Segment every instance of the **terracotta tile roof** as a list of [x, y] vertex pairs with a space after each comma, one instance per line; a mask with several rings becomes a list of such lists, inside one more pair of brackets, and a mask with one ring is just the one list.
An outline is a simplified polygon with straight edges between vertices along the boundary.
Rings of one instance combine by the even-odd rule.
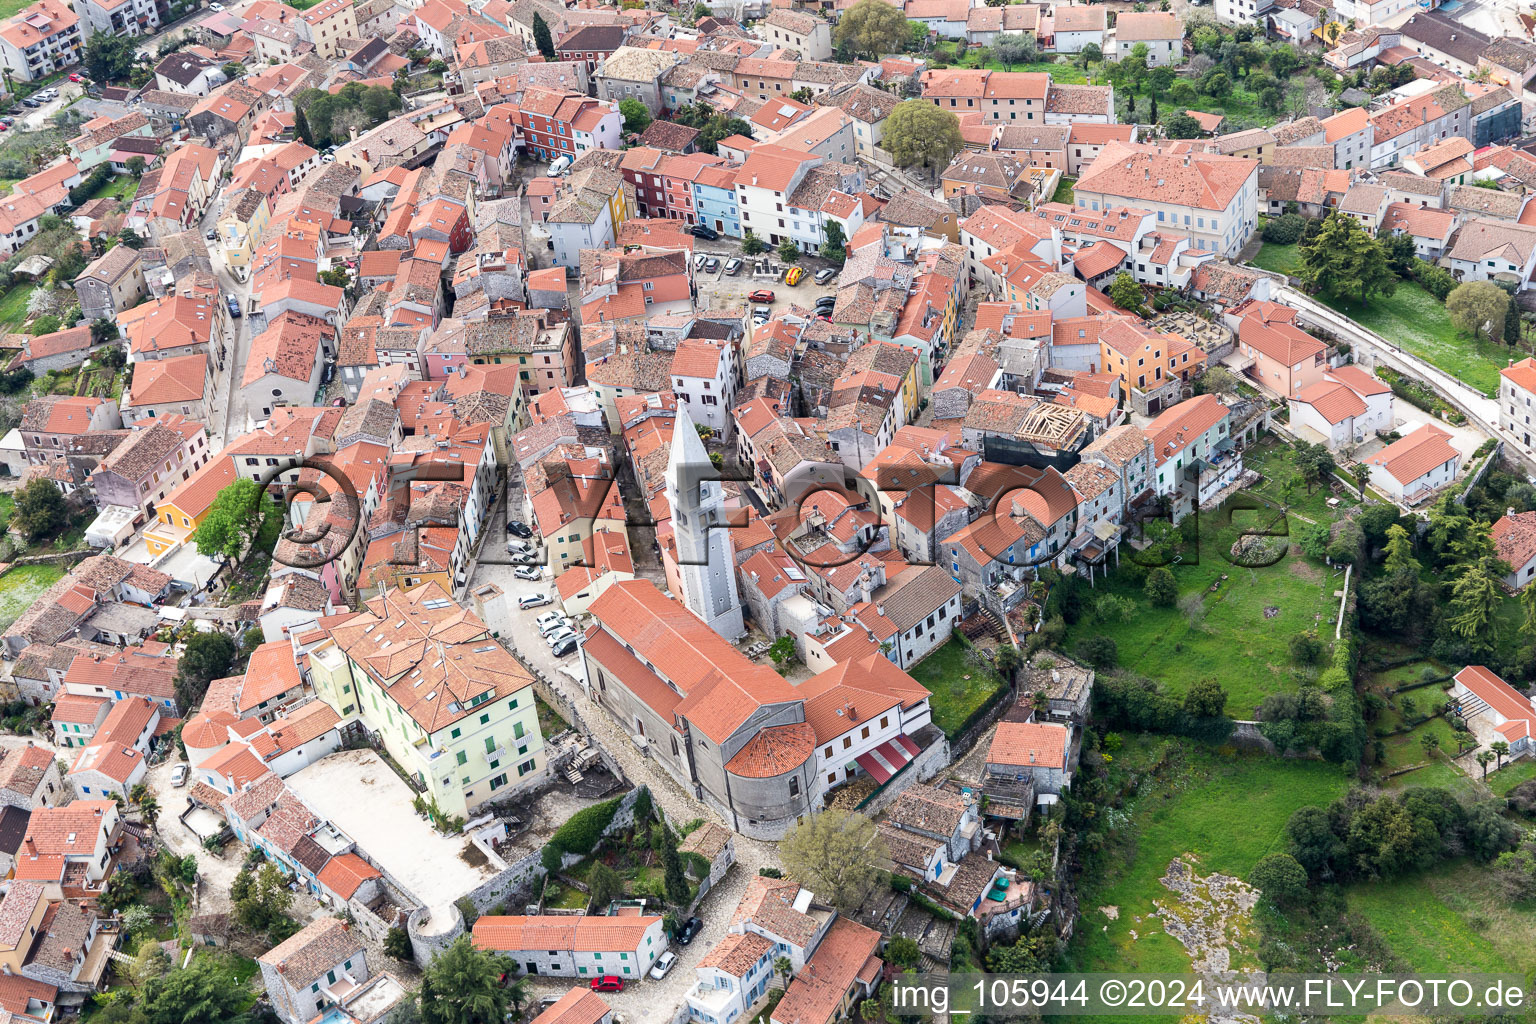
[[613, 1011], [596, 992], [584, 987], [571, 989], [536, 1017], [531, 1024], [598, 1024]]
[[1159, 466], [1230, 414], [1227, 408], [1215, 395], [1201, 395], [1168, 408], [1144, 428], [1152, 442], [1155, 461]]
[[1518, 574], [1536, 555], [1536, 512], [1528, 511], [1503, 515], [1492, 527], [1491, 534], [1499, 557], [1510, 565], [1514, 573]]
[[811, 727], [805, 723], [793, 723], [780, 726], [772, 726], [759, 730], [752, 738], [725, 766], [728, 773], [742, 778], [757, 779], [769, 779], [787, 775], [803, 767], [812, 754], [818, 739]]
[[295, 989], [302, 989], [320, 977], [328, 970], [363, 951], [365, 947], [349, 930], [345, 923], [335, 918], [327, 918], [312, 923], [282, 943], [258, 957], [259, 962], [275, 968], [286, 983]]
[[1450, 434], [1437, 426], [1426, 423], [1414, 431], [1366, 459], [1367, 464], [1383, 467], [1400, 485], [1408, 486], [1430, 472], [1450, 461], [1460, 459], [1460, 454], [1449, 443]]
[[477, 919], [472, 929], [474, 946], [479, 949], [506, 952], [534, 949], [582, 952], [633, 952], [639, 947], [649, 929], [662, 920], [658, 916], [615, 917], [597, 916], [507, 916], [485, 915]]
[[774, 944], [761, 934], [754, 932], [732, 933], [728, 934], [707, 953], [698, 963], [698, 968], [716, 968], [736, 978], [745, 978], [755, 965], [774, 949]]
[[1248, 158], [1202, 153], [1173, 153], [1156, 147], [1109, 143], [1083, 174], [1076, 187], [1078, 193], [1094, 193], [1218, 211], [1225, 210], [1250, 177], [1256, 175], [1258, 163]]
[[1327, 347], [1321, 342], [1297, 328], [1292, 322], [1294, 315], [1285, 319], [1273, 319], [1265, 310], [1272, 304], [1262, 303], [1254, 306], [1240, 321], [1238, 335], [1241, 342], [1289, 368], [1322, 354]]
[[317, 876], [321, 884], [344, 899], [350, 899], [366, 880], [382, 877], [380, 872], [355, 853], [348, 853], [331, 857]]
[[182, 402], [203, 401], [206, 392], [208, 356], [202, 352], [189, 355], [157, 360], [146, 360], [136, 363], [127, 404], [130, 408]]
[[1526, 357], [1500, 370], [1500, 374], [1516, 386], [1528, 392], [1536, 393], [1536, 359]]
[[1509, 741], [1532, 736], [1532, 720], [1536, 715], [1529, 698], [1522, 695], [1491, 670], [1482, 665], [1468, 665], [1455, 675], [1454, 680], [1479, 698], [1507, 722], [1496, 727]]
[[773, 1013], [773, 1019], [784, 1024], [821, 1024], [834, 1019], [849, 990], [873, 960], [877, 968], [880, 964], [877, 954], [881, 940], [879, 932], [841, 916], [836, 918], [807, 963], [790, 983], [786, 993]]
[[1183, 24], [1176, 14], [1164, 12], [1123, 12], [1117, 17], [1115, 29], [1117, 41], [1147, 41], [1182, 40], [1184, 33]]
[[1365, 402], [1346, 385], [1332, 381], [1324, 380], [1309, 386], [1294, 396], [1290, 401], [1311, 406], [1328, 422], [1336, 425], [1351, 417], [1362, 415], [1367, 409]]
[[1003, 721], [998, 725], [987, 754], [987, 763], [1016, 767], [1035, 766], [1064, 769], [1066, 765], [1068, 730], [1060, 724], [1052, 723], [1019, 722]]

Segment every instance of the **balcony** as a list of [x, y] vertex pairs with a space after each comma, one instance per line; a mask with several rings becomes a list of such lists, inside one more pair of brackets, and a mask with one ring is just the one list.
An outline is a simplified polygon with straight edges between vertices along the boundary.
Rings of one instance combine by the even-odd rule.
[[485, 754], [488, 761], [500, 761], [506, 758], [507, 752], [505, 745], [499, 745]]
[[718, 1021], [724, 1020], [733, 1006], [740, 1002], [733, 990], [726, 988], [719, 988], [698, 983], [686, 993], [685, 998], [691, 1007]]

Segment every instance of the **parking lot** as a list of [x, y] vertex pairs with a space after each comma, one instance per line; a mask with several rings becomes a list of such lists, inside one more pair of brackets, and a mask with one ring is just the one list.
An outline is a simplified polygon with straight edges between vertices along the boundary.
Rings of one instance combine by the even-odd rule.
[[[827, 260], [806, 258], [796, 265], [804, 268], [806, 275], [793, 287], [776, 276], [753, 276], [753, 258], [740, 256], [739, 246], [733, 246], [730, 251], [718, 252], [696, 247], [696, 253], [708, 252], [720, 260], [722, 265], [712, 274], [700, 269], [695, 274], [700, 308], [716, 309], [747, 305], [756, 306], [764, 303], [752, 303], [746, 296], [760, 289], [766, 289], [775, 293], [775, 300], [769, 305], [774, 315], [793, 304], [810, 311], [820, 296], [835, 294], [835, 278], [822, 285], [816, 285], [814, 278], [818, 270], [836, 267]], [[743, 259], [742, 269], [734, 276], [725, 275], [726, 262], [733, 257]], [[766, 253], [775, 267], [784, 268], [777, 257]]]

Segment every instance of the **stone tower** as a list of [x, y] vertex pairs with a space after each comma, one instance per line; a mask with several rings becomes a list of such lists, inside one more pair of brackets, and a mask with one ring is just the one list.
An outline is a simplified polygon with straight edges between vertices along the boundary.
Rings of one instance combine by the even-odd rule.
[[746, 634], [742, 608], [735, 577], [735, 562], [724, 505], [724, 489], [684, 404], [678, 403], [669, 462], [666, 473], [666, 492], [672, 511], [684, 605], [724, 638], [733, 642]]

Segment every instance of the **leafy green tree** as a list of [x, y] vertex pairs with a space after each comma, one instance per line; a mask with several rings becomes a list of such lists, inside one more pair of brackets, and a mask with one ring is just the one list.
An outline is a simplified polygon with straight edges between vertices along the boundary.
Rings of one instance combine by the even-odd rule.
[[993, 54], [997, 61], [1002, 64], [1005, 70], [1011, 70], [1015, 65], [1036, 63], [1039, 59], [1039, 53], [1033, 42], [1026, 36], [1020, 33], [1005, 33], [997, 36], [993, 48]]
[[532, 25], [532, 30], [536, 47], [544, 57], [546, 61], [554, 61], [556, 54], [550, 28], [540, 14], [535, 13]]
[[1304, 901], [1307, 895], [1307, 873], [1300, 863], [1288, 853], [1276, 852], [1264, 856], [1254, 867], [1249, 876], [1249, 882], [1261, 891], [1265, 897], [1278, 908], [1284, 909], [1295, 907]]
[[232, 984], [224, 961], [218, 956], [195, 957], [186, 968], [170, 971], [145, 983], [142, 998], [137, 1005], [143, 1024], [226, 1024], [240, 1018], [246, 1007], [249, 995], [243, 986]]
[[285, 917], [292, 902], [292, 896], [287, 887], [288, 877], [276, 864], [270, 862], [262, 866], [259, 872], [252, 874], [248, 870], [242, 873], [251, 876], [243, 889], [243, 897], [232, 900], [236, 916], [242, 926], [253, 931], [265, 931], [272, 928], [281, 918]]
[[1177, 584], [1172, 572], [1165, 566], [1159, 566], [1150, 570], [1144, 585], [1144, 593], [1154, 606], [1163, 607], [1171, 607], [1177, 602], [1178, 592]]
[[1523, 329], [1519, 306], [1512, 295], [1507, 305], [1503, 336], [1506, 343], [1510, 345], [1518, 345], [1522, 339]]
[[799, 245], [793, 238], [785, 237], [779, 246], [777, 252], [780, 260], [786, 263], [797, 263], [802, 254]]
[[408, 934], [404, 928], [396, 926], [390, 928], [386, 934], [383, 946], [385, 953], [395, 959], [407, 963], [413, 959], [414, 953]]
[[691, 890], [685, 875], [682, 857], [678, 851], [675, 837], [668, 828], [662, 849], [662, 857], [664, 869], [664, 883], [667, 900], [676, 907], [686, 907], [691, 897]]
[[1204, 132], [1199, 122], [1186, 113], [1173, 113], [1163, 117], [1161, 122], [1164, 134], [1167, 138], [1179, 140], [1199, 138]]
[[1293, 635], [1289, 642], [1289, 650], [1292, 661], [1300, 665], [1311, 665], [1316, 664], [1322, 654], [1323, 649], [1322, 644], [1315, 630], [1308, 630]]
[[1078, 52], [1077, 63], [1085, 70], [1093, 64], [1102, 63], [1103, 55], [1100, 47], [1093, 43], [1088, 43]]
[[771, 659], [782, 670], [796, 658], [796, 650], [794, 638], [787, 634], [776, 639], [770, 646], [768, 652]]
[[1145, 297], [1144, 291], [1129, 272], [1121, 271], [1111, 282], [1109, 296], [1114, 305], [1122, 309], [1135, 310], [1140, 308]]
[[1335, 833], [1328, 812], [1321, 808], [1309, 806], [1298, 809], [1288, 820], [1285, 829], [1289, 854], [1313, 877], [1323, 878], [1332, 876], [1335, 861], [1343, 856], [1345, 852], [1341, 841]]
[[1481, 638], [1493, 640], [1498, 632], [1495, 616], [1502, 599], [1501, 578], [1505, 573], [1498, 571], [1506, 566], [1494, 557], [1483, 557], [1464, 568], [1451, 585], [1448, 624], [1453, 633], [1468, 641]]
[[295, 107], [294, 116], [294, 122], [295, 134], [300, 141], [312, 148], [316, 148], [316, 141], [309, 125], [306, 113], [302, 108]]
[[1118, 646], [1112, 637], [1102, 634], [1096, 634], [1083, 638], [1076, 646], [1076, 656], [1100, 671], [1115, 667], [1118, 663]]
[[1183, 711], [1192, 717], [1210, 719], [1224, 717], [1228, 698], [1227, 692], [1215, 678], [1205, 677], [1192, 684], [1183, 701]]
[[1201, 92], [1217, 100], [1227, 99], [1231, 94], [1233, 86], [1230, 78], [1224, 71], [1212, 70], [1202, 79], [1199, 87]]
[[128, 79], [136, 58], [136, 49], [132, 37], [96, 32], [91, 36], [85, 48], [83, 63], [90, 78], [99, 83], [123, 82]]
[[1387, 262], [1383, 246], [1364, 231], [1354, 219], [1334, 212], [1325, 220], [1316, 236], [1310, 240], [1304, 238], [1299, 244], [1302, 266], [1301, 277], [1312, 287], [1337, 297], [1355, 299], [1365, 305], [1374, 296], [1390, 297], [1396, 290], [1396, 278]]
[[423, 1024], [504, 1024], [512, 996], [500, 983], [501, 976], [516, 969], [507, 960], [491, 953], [475, 949], [468, 936], [460, 936], [448, 949], [435, 957], [423, 972], [423, 979], [418, 994], [418, 1006]]
[[626, 97], [620, 101], [620, 111], [624, 120], [623, 128], [625, 132], [637, 134], [644, 131], [651, 124], [653, 119], [648, 109], [642, 101], [634, 97]]
[[316, 276], [319, 283], [344, 289], [349, 283], [349, 278], [346, 269], [341, 266], [336, 266], [326, 270], [318, 272]]
[[1402, 525], [1394, 523], [1386, 531], [1387, 541], [1385, 551], [1384, 569], [1389, 573], [1405, 570], [1417, 573], [1421, 567], [1413, 555], [1412, 541], [1407, 531]]
[[859, 0], [843, 13], [834, 32], [834, 42], [854, 54], [877, 60], [885, 54], [901, 52], [912, 37], [903, 10], [881, 0]]
[[[964, 145], [957, 116], [922, 99], [911, 99], [898, 104], [887, 118], [883, 144], [897, 164], [903, 167], [945, 165]], [[884, 4], [884, 0], [859, 0], [864, 3]]]
[[1457, 286], [1446, 299], [1445, 307], [1453, 324], [1461, 331], [1474, 337], [1485, 337], [1494, 342], [1503, 340], [1507, 312], [1513, 301], [1503, 289], [1489, 281], [1470, 281]]
[[137, 250], [142, 249], [149, 242], [132, 229], [125, 226], [119, 233], [119, 243], [131, 249]]
[[827, 260], [840, 263], [846, 259], [846, 238], [842, 226], [836, 221], [827, 221], [824, 231], [824, 239], [821, 249], [821, 256]]
[[234, 641], [226, 634], [216, 631], [195, 633], [187, 642], [178, 663], [175, 684], [177, 702], [185, 712], [201, 701], [212, 679], [225, 677], [229, 673], [235, 654]]
[[226, 560], [237, 558], [259, 530], [264, 492], [255, 480], [241, 478], [225, 486], [216, 496], [193, 538], [200, 553], [209, 557], [220, 556]]
[[747, 229], [743, 237], [741, 246], [743, 254], [749, 256], [755, 256], [767, 251], [768, 245], [750, 229]]
[[787, 833], [780, 846], [780, 858], [787, 873], [845, 914], [860, 906], [881, 880], [883, 872], [879, 865], [886, 860], [885, 845], [869, 818], [859, 813], [838, 808], [830, 808], [818, 814], [806, 817]]
[[57, 532], [67, 521], [68, 511], [64, 497], [56, 484], [47, 479], [36, 478], [15, 493], [15, 504], [12, 520], [21, 530], [29, 541], [36, 541]]
[[591, 899], [590, 906], [593, 913], [605, 913], [608, 906], [623, 894], [622, 879], [610, 868], [600, 861], [594, 864], [588, 875], [587, 882]]
[[145, 159], [141, 156], [135, 155], [125, 162], [125, 166], [130, 175], [136, 178], [141, 178], [147, 166]]

